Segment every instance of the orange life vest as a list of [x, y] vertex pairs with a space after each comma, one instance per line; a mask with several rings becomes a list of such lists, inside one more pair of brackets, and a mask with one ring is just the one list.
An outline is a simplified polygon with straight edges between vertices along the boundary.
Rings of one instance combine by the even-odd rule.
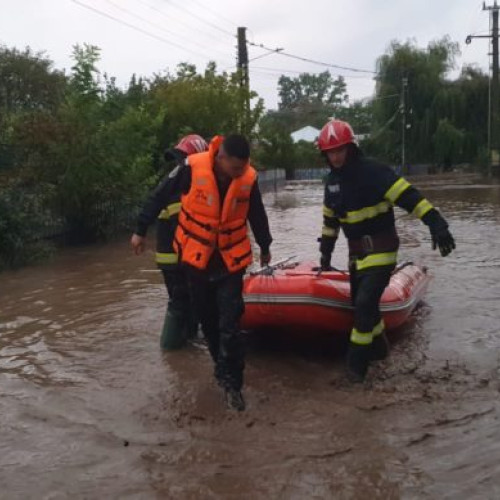
[[243, 269], [252, 263], [252, 252], [247, 230], [247, 220], [251, 192], [257, 176], [253, 166], [247, 165], [245, 172], [241, 177], [232, 180], [221, 208], [220, 196], [214, 172], [215, 147], [218, 141], [213, 141], [208, 152], [191, 155], [189, 159], [192, 177], [190, 191], [181, 198], [182, 206], [175, 236], [174, 247], [183, 262], [201, 270], [205, 269], [216, 248], [220, 252], [227, 269], [232, 273]]

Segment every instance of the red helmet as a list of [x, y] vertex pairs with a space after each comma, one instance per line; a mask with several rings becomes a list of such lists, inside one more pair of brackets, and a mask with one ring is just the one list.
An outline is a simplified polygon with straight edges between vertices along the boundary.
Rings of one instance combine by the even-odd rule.
[[321, 151], [325, 151], [341, 147], [349, 144], [353, 144], [357, 145], [357, 142], [355, 138], [354, 133], [350, 125], [346, 122], [339, 120], [331, 120], [322, 127], [317, 143], [318, 147]]
[[182, 138], [179, 142], [174, 148], [184, 153], [189, 156], [189, 155], [203, 152], [208, 150], [208, 146], [205, 140], [200, 136], [195, 134], [191, 134]]

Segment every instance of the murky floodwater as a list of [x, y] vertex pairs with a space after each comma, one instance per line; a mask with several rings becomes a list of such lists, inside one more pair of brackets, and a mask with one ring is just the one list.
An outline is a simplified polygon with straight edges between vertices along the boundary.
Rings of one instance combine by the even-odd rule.
[[[159, 274], [153, 272], [152, 253], [138, 259], [130, 254], [126, 241], [111, 245], [66, 251], [48, 265], [0, 274], [0, 499], [123, 498], [239, 499], [370, 498], [500, 499], [500, 310], [500, 187], [479, 184], [459, 185], [440, 180], [420, 185], [428, 196], [448, 217], [459, 248], [454, 255], [444, 260], [431, 250], [427, 227], [398, 212], [403, 248], [400, 256], [428, 265], [434, 276], [427, 299], [407, 327], [391, 337], [395, 345], [390, 359], [374, 366], [364, 387], [351, 386], [344, 381], [341, 357], [326, 339], [309, 346], [299, 339], [250, 339], [245, 387], [249, 410], [241, 415], [224, 411], [221, 395], [211, 377], [211, 364], [204, 349], [192, 346], [181, 352], [161, 354], [158, 344], [166, 295]], [[275, 243], [272, 250], [276, 259], [293, 254], [303, 258], [317, 258], [317, 238], [321, 223], [321, 185], [291, 185], [277, 196], [266, 195]], [[333, 261], [337, 266], [345, 264], [345, 241], [340, 241]]]

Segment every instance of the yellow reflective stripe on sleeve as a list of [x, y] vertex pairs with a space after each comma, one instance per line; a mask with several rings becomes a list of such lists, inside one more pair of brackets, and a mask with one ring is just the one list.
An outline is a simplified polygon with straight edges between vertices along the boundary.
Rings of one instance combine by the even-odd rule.
[[350, 339], [351, 342], [358, 345], [369, 345], [372, 343], [373, 339], [373, 334], [372, 332], [368, 332], [366, 333], [360, 332], [355, 328], [353, 328], [351, 332]]
[[381, 335], [384, 332], [385, 328], [385, 324], [383, 318], [374, 328], [372, 332], [374, 337]]
[[424, 215], [434, 208], [430, 202], [426, 199], [423, 199], [416, 205], [412, 212], [412, 214], [421, 219]]
[[384, 198], [392, 203], [395, 203], [397, 199], [401, 196], [403, 192], [412, 185], [403, 178], [400, 178], [393, 184], [385, 194]]
[[323, 206], [323, 215], [327, 217], [334, 217], [334, 212], [333, 210], [329, 208], [324, 205]]
[[179, 213], [181, 209], [181, 202], [177, 202], [169, 205], [164, 209], [161, 212], [158, 217], [159, 219], [163, 219], [165, 220], [170, 218], [171, 216]]
[[156, 263], [159, 264], [177, 264], [178, 262], [178, 255], [175, 253], [156, 253]]
[[385, 253], [371, 254], [362, 259], [356, 259], [356, 270], [360, 271], [369, 268], [378, 266], [395, 265], [397, 261], [397, 252], [387, 252]]
[[347, 212], [346, 217], [344, 218], [339, 218], [340, 222], [348, 224], [353, 224], [361, 222], [367, 219], [373, 218], [381, 214], [388, 212], [391, 208], [391, 204], [386, 201], [382, 201], [376, 205], [368, 207], [363, 208], [359, 210]]
[[325, 226], [323, 226], [322, 231], [322, 236], [330, 237], [334, 237], [338, 236], [338, 230]]

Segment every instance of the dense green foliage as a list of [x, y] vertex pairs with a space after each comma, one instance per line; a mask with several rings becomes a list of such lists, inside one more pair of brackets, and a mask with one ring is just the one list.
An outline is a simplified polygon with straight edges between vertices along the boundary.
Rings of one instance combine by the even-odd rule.
[[[6, 256], [5, 265], [31, 261], [20, 250], [20, 241], [29, 241], [34, 254], [44, 247], [42, 243], [36, 251], [31, 242], [45, 235], [40, 213], [49, 214], [54, 220], [62, 221], [67, 242], [89, 242], [104, 237], [131, 218], [146, 193], [157, 180], [164, 149], [173, 145], [184, 133], [195, 132], [208, 137], [218, 133], [253, 129], [261, 116], [263, 108], [262, 102], [242, 88], [237, 74], [217, 73], [215, 65], [211, 63], [199, 74], [194, 66], [182, 63], [175, 74], [157, 75], [149, 81], [133, 76], [125, 89], [118, 88], [114, 79], [98, 72], [99, 48], [88, 45], [74, 47], [73, 54], [74, 65], [68, 75], [54, 69], [51, 61], [42, 54], [0, 48], [0, 205], [3, 211], [0, 229], [0, 256]], [[13, 190], [27, 194], [21, 201], [12, 196]], [[248, 112], [243, 105], [248, 98], [254, 104]], [[36, 198], [37, 206], [27, 201]]]

